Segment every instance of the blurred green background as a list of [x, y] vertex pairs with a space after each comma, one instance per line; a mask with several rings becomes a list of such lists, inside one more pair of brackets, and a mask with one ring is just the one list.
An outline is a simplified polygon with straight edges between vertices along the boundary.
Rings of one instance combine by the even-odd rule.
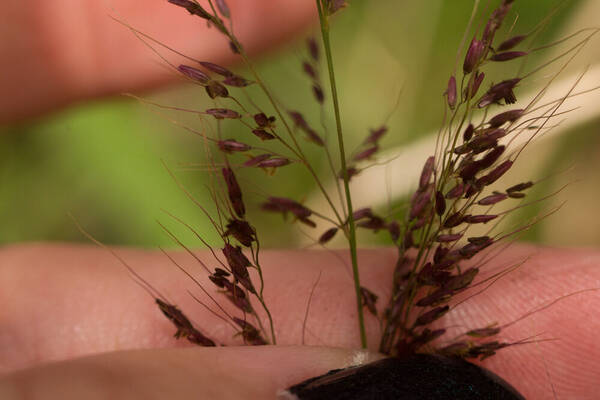
[[[162, 210], [168, 210], [194, 226], [209, 241], [216, 240], [214, 232], [198, 209], [177, 186], [162, 164], [163, 159], [199, 202], [210, 205], [206, 173], [189, 167], [190, 163], [203, 163], [204, 148], [201, 139], [170, 122], [171, 118], [194, 127], [200, 127], [198, 118], [168, 112], [169, 118], [160, 115], [153, 108], [128, 98], [119, 97], [77, 105], [40, 120], [1, 128], [0, 143], [0, 208], [4, 227], [0, 232], [0, 243], [31, 241], [86, 241], [66, 215], [71, 212], [90, 233], [107, 244], [153, 247], [175, 245], [156, 223], [157, 219], [166, 223], [186, 244], [198, 244], [191, 233], [164, 214]], [[456, 52], [473, 3], [465, 0], [429, 1], [380, 0], [376, 2], [355, 0], [335, 21], [333, 39], [347, 144], [351, 149], [384, 120], [394, 107], [398, 92], [402, 88], [399, 105], [389, 122], [390, 132], [381, 144], [387, 149], [408, 145], [422, 135], [436, 131], [443, 117], [442, 93], [455, 62]], [[581, 175], [567, 179], [583, 179], [567, 193], [569, 202], [559, 214], [543, 222], [527, 233], [525, 239], [541, 243], [600, 245], [597, 201], [600, 184], [596, 170], [600, 144], [597, 120], [547, 142], [536, 152], [540, 157], [523, 159], [521, 167], [535, 178], [574, 164], [584, 165]], [[311, 96], [309, 80], [302, 74], [300, 63], [306, 55], [303, 38], [299, 37], [296, 43], [255, 60], [262, 76], [284, 104], [291, 109], [301, 110], [314, 127], [319, 127], [320, 109]], [[240, 179], [248, 188], [247, 203], [256, 205], [268, 194], [304, 199], [314, 190], [314, 184], [298, 166], [288, 166], [271, 178], [260, 171], [241, 171]], [[252, 211], [251, 218], [259, 227], [262, 243], [267, 246], [288, 246], [304, 239], [295, 230], [283, 229], [280, 217]], [[196, 87], [182, 86], [151, 94], [145, 98], [164, 104], [201, 109], [209, 107], [204, 91]], [[518, 16], [515, 32], [526, 33], [556, 5], [556, 0], [537, 0], [533, 2], [517, 1], [506, 27]], [[569, 1], [540, 35], [540, 42], [546, 42], [572, 30], [588, 1]], [[248, 129], [234, 122], [224, 122], [225, 137], [248, 138]], [[318, 149], [306, 142], [305, 147], [318, 169], [327, 175], [327, 165]], [[537, 187], [536, 194], [548, 193], [559, 183], [553, 177]], [[526, 218], [544, 209], [541, 204], [519, 213], [515, 218]], [[547, 55], [537, 52], [528, 65], [542, 62]], [[325, 115], [326, 123], [333, 132], [332, 117]], [[261, 95], [254, 99], [268, 109]], [[149, 51], [148, 62], [156, 62]], [[249, 75], [242, 69], [237, 69], [241, 75]], [[565, 234], [570, 228], [577, 235]]]

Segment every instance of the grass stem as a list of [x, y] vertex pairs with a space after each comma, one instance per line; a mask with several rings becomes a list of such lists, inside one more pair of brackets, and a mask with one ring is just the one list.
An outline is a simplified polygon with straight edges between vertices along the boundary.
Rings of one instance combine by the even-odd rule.
[[366, 349], [367, 345], [366, 331], [365, 327], [359, 276], [357, 256], [357, 247], [355, 223], [353, 216], [353, 210], [349, 184], [349, 179], [345, 153], [341, 120], [338, 97], [335, 78], [329, 33], [329, 27], [328, 20], [322, 5], [321, 0], [316, 0], [323, 42], [327, 63], [333, 104], [336, 123], [339, 153], [343, 178], [348, 217], [348, 225], [347, 235], [350, 248], [350, 252], [356, 296], [359, 329], [362, 347]]

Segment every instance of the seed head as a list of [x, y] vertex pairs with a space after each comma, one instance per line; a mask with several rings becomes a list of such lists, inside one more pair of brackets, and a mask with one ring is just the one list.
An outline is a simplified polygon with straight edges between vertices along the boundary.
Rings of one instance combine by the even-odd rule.
[[504, 152], [505, 148], [505, 146], [497, 146], [484, 155], [484, 156], [479, 162], [482, 169], [485, 169], [491, 167], [499, 158]]
[[254, 119], [257, 125], [262, 128], [267, 127], [271, 127], [275, 121], [275, 117], [268, 117], [263, 113], [258, 113], [253, 116]]
[[470, 330], [471, 331], [466, 332], [466, 335], [474, 337], [481, 338], [493, 336], [497, 334], [501, 331], [501, 328], [497, 327], [488, 327], [486, 328], [482, 328]]
[[312, 215], [312, 211], [307, 208], [301, 204], [293, 200], [287, 198], [279, 197], [269, 197], [267, 202], [262, 204], [262, 209], [267, 211], [280, 212], [285, 214], [289, 211], [291, 213], [300, 220], [305, 219]]
[[387, 131], [388, 130], [387, 126], [384, 125], [376, 129], [371, 129], [369, 135], [362, 144], [377, 144], [378, 142], [381, 138]]
[[240, 152], [244, 152], [249, 150], [252, 148], [248, 145], [232, 139], [228, 139], [226, 140], [218, 140], [217, 144], [220, 150], [226, 153]]
[[447, 217], [443, 225], [444, 228], [451, 228], [459, 225], [464, 221], [465, 217], [466, 216], [463, 216], [461, 212], [457, 212]]
[[241, 118], [241, 115], [237, 112], [236, 111], [224, 108], [211, 108], [204, 111], [208, 114], [211, 115], [217, 119], [236, 119]]
[[481, 183], [485, 185], [489, 185], [493, 183], [497, 180], [509, 170], [513, 166], [513, 161], [507, 160], [500, 164], [487, 175], [481, 178], [482, 179]]
[[314, 95], [317, 101], [321, 104], [323, 104], [324, 100], [324, 93], [320, 85], [318, 84], [313, 84], [312, 88], [313, 92]]
[[414, 326], [418, 326], [427, 325], [436, 320], [440, 318], [449, 311], [449, 306], [445, 305], [447, 306], [437, 307], [419, 316], [415, 322]]
[[463, 139], [465, 142], [469, 141], [472, 137], [474, 132], [474, 128], [473, 124], [469, 124], [465, 130], [463, 134]]
[[525, 56], [529, 53], [521, 51], [520, 51], [509, 51], [507, 52], [497, 53], [490, 57], [490, 60], [500, 62], [504, 61], [508, 61], [521, 57]]
[[218, 82], [214, 81], [210, 81], [205, 88], [205, 89], [210, 98], [213, 99], [219, 97], [227, 98], [229, 95], [228, 91], [225, 86], [224, 86]]
[[365, 306], [372, 315], [377, 316], [376, 301], [377, 303], [378, 296], [369, 290], [364, 287], [360, 287], [361, 298], [362, 300], [362, 305]]
[[228, 167], [222, 169], [222, 174], [225, 181], [227, 187], [228, 195], [231, 204], [235, 212], [240, 219], [243, 219], [245, 214], [245, 207], [242, 198], [242, 194], [241, 189], [234, 174], [232, 169]]
[[190, 78], [194, 80], [204, 84], [210, 81], [210, 77], [203, 72], [198, 69], [185, 65], [179, 65], [178, 70], [185, 75]]
[[470, 268], [461, 274], [454, 277], [447, 282], [444, 286], [445, 289], [454, 291], [458, 291], [463, 289], [470, 285], [477, 274], [478, 274], [479, 270], [478, 268]]
[[247, 268], [252, 265], [239, 246], [235, 247], [225, 242], [225, 246], [222, 250], [223, 255], [224, 255], [231, 270], [233, 277], [245, 287], [249, 292], [254, 293], [256, 292], [250, 278]]
[[253, 134], [262, 140], [270, 140], [275, 139], [275, 136], [270, 133], [269, 133], [263, 129], [253, 129], [252, 132]]
[[510, 187], [506, 190], [508, 193], [515, 192], [520, 192], [529, 188], [533, 186], [533, 182], [531, 181], [527, 181], [529, 182], [520, 183], [516, 185]]
[[438, 235], [436, 239], [437, 242], [443, 243], [454, 242], [460, 239], [460, 238], [464, 235], [459, 233], [457, 234], [446, 234]]
[[310, 78], [315, 79], [317, 78], [317, 73], [315, 69], [312, 65], [311, 63], [305, 61], [302, 65], [303, 70]]
[[437, 263], [443, 259], [449, 251], [449, 249], [440, 245], [436, 248], [436, 249], [434, 253], [434, 258], [433, 256], [434, 263]]
[[478, 201], [479, 206], [480, 205], [492, 205], [504, 200], [508, 197], [506, 194], [496, 192], [496, 193], [493, 194], [485, 197]]
[[230, 235], [234, 237], [243, 245], [247, 247], [251, 246], [252, 242], [256, 240], [256, 232], [254, 229], [247, 221], [238, 219], [231, 219], [226, 226], [227, 230], [225, 231], [225, 235]]
[[450, 109], [454, 109], [456, 105], [457, 97], [456, 77], [453, 74], [449, 79], [446, 92], [448, 107], [449, 105]]
[[[444, 303], [448, 301], [452, 296], [452, 290], [441, 288], [437, 290], [417, 301], [416, 304], [419, 307], [427, 307], [439, 305]], [[428, 322], [424, 322], [423, 325], [430, 323]], [[425, 316], [427, 313], [422, 315]]]
[[464, 221], [465, 222], [471, 224], [482, 223], [486, 223], [498, 217], [498, 215], [493, 215], [487, 214], [485, 215], [471, 215], [465, 216]]
[[318, 240], [319, 244], [324, 244], [330, 241], [336, 234], [339, 228], [333, 227], [324, 232], [319, 238]]
[[432, 185], [428, 185], [424, 191], [420, 191], [416, 193], [416, 195], [413, 200], [409, 215], [409, 219], [411, 220], [415, 218], [421, 214], [430, 203], [431, 199]]
[[263, 161], [270, 158], [272, 154], [260, 154], [262, 155], [255, 156], [251, 158], [243, 164], [243, 165], [247, 167], [251, 167], [255, 166], [262, 161]]
[[240, 76], [234, 75], [225, 78], [222, 82], [226, 85], [234, 87], [244, 87], [248, 86], [253, 83], [253, 82], [246, 79]]
[[363, 208], [355, 210], [353, 213], [353, 219], [356, 221], [365, 218], [369, 218], [373, 217], [374, 213], [373, 215], [372, 209], [367, 207], [368, 208]]
[[497, 103], [503, 99], [508, 104], [512, 104], [516, 102], [516, 98], [514, 94], [513, 90], [516, 86], [521, 80], [520, 78], [515, 78], [503, 81], [491, 87], [486, 94], [482, 97], [478, 103], [478, 107], [483, 108], [493, 103]]
[[519, 44], [525, 39], [527, 38], [527, 35], [517, 35], [519, 36], [514, 36], [506, 40], [500, 44], [497, 48], [498, 51], [504, 51], [509, 50], [513, 48]]
[[256, 166], [260, 168], [276, 168], [284, 166], [290, 164], [291, 161], [289, 159], [282, 157], [274, 157], [269, 159], [263, 160], [257, 163]]
[[251, 345], [264, 345], [268, 344], [262, 337], [260, 333], [253, 325], [246, 321], [237, 317], [233, 317], [233, 321], [242, 328], [241, 334], [245, 342]]
[[506, 195], [508, 195], [508, 197], [516, 199], [523, 198], [526, 196], [525, 193], [517, 192], [512, 191], [514, 192], [510, 192]]
[[441, 217], [444, 213], [446, 209], [446, 203], [443, 195], [440, 190], [436, 192], [435, 202], [435, 206], [436, 214]]
[[482, 41], [478, 40], [474, 37], [471, 42], [466, 54], [463, 65], [463, 71], [465, 75], [471, 73], [481, 58], [485, 49], [485, 45]]
[[197, 3], [189, 0], [167, 0], [173, 4], [187, 9], [188, 12], [193, 15], [199, 16], [199, 17], [210, 21], [213, 17]]
[[452, 199], [457, 198], [463, 195], [465, 191], [465, 186], [463, 183], [459, 183], [455, 186], [445, 195], [446, 199]]
[[348, 3], [344, 0], [325, 0], [329, 3], [327, 8], [329, 16], [330, 15], [332, 15], [341, 9], [346, 7]]
[[426, 161], [421, 174], [419, 182], [419, 190], [424, 190], [428, 185], [434, 170], [435, 162], [435, 158], [431, 155]]
[[231, 16], [229, 8], [226, 3], [225, 0], [215, 0], [215, 1], [217, 8], [221, 14], [222, 15], [226, 18], [230, 18]]
[[234, 75], [232, 72], [225, 68], [216, 64], [210, 62], [202, 61], [198, 63], [201, 65], [212, 72], [221, 75], [225, 77], [229, 77]]
[[354, 161], [360, 161], [368, 159], [373, 155], [380, 149], [377, 145], [374, 145], [356, 154], [353, 158]]
[[307, 39], [307, 46], [311, 57], [314, 62], [318, 62], [319, 60], [320, 53], [319, 51], [319, 47], [315, 39], [311, 37], [311, 38]]
[[471, 98], [475, 96], [479, 89], [479, 88], [485, 77], [485, 74], [482, 72], [477, 72], [475, 77], [470, 91], [469, 96], [464, 96], [470, 98]]
[[368, 229], [372, 230], [376, 232], [380, 230], [385, 229], [386, 227], [385, 221], [381, 218], [376, 216], [372, 216], [367, 219], [368, 220], [363, 220], [357, 223], [356, 226], [361, 228]]
[[177, 330], [174, 336], [178, 338], [184, 337], [192, 343], [203, 346], [211, 347], [216, 345], [215, 342], [210, 339], [194, 328], [194, 327], [187, 317], [174, 305], [165, 302], [159, 299], [155, 300], [163, 314], [174, 324]]
[[391, 238], [393, 242], [397, 242], [400, 236], [400, 226], [398, 222], [397, 221], [393, 221], [388, 224], [387, 228], [390, 234]]

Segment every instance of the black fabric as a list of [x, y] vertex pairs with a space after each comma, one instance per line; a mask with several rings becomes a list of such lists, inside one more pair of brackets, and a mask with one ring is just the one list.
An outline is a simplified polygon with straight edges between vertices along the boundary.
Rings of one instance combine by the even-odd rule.
[[518, 392], [502, 379], [489, 371], [461, 359], [421, 354], [417, 354], [406, 358], [387, 358], [363, 366], [331, 371], [324, 375], [307, 380], [288, 389], [301, 400], [316, 400], [327, 399], [352, 400], [433, 399], [525, 399]]

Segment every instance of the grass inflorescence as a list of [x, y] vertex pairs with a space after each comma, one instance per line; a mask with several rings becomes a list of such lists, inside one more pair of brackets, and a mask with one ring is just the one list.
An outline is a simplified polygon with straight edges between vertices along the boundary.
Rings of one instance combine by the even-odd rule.
[[[544, 91], [598, 30], [584, 30], [550, 45], [576, 41], [568, 50], [543, 65], [527, 70], [524, 60], [548, 46], [533, 47], [535, 36], [545, 21], [527, 34], [513, 34], [513, 28], [503, 30], [514, 2], [503, 0], [480, 25], [472, 17], [466, 29], [464, 44], [443, 90], [444, 118], [432, 154], [426, 158], [407, 207], [400, 212], [381, 215], [371, 208], [354, 209], [349, 182], [378, 157], [381, 139], [389, 132], [386, 123], [370, 131], [356, 149], [347, 153], [338, 93], [330, 32], [332, 16], [348, 5], [344, 0], [316, 0], [322, 39], [307, 39], [307, 55], [300, 65], [321, 112], [335, 116], [335, 141], [309, 124], [301, 112], [282, 104], [257, 72], [233, 30], [230, 11], [225, 0], [209, 0], [206, 7], [194, 0], [167, 0], [209, 24], [225, 36], [231, 50], [243, 60], [251, 76], [241, 76], [220, 65], [188, 57], [189, 65], [170, 65], [178, 74], [201, 88], [216, 105], [203, 111], [184, 110], [215, 121], [214, 129], [189, 130], [200, 135], [207, 149], [208, 171], [214, 175], [209, 190], [217, 209], [215, 214], [199, 204], [224, 243], [219, 250], [209, 246], [218, 267], [209, 267], [199, 260], [217, 290], [236, 307], [236, 316], [220, 307], [220, 315], [248, 345], [277, 344], [275, 323], [263, 294], [265, 283], [261, 266], [259, 234], [247, 214], [243, 187], [236, 175], [240, 168], [262, 169], [269, 174], [284, 173], [286, 165], [300, 165], [315, 182], [327, 207], [323, 211], [310, 208], [300, 200], [281, 196], [267, 196], [260, 207], [263, 211], [280, 214], [312, 229], [326, 227], [315, 235], [317, 244], [325, 246], [335, 237], [344, 236], [349, 248], [356, 296], [357, 324], [363, 348], [368, 346], [363, 312], [371, 313], [382, 324], [379, 352], [395, 356], [426, 352], [465, 358], [486, 358], [503, 348], [529, 341], [506, 342], [495, 338], [505, 327], [494, 323], [465, 329], [462, 334], [446, 340], [446, 329], [439, 327], [439, 320], [461, 303], [455, 299], [475, 294], [512, 270], [513, 266], [481, 279], [480, 271], [505, 243], [536, 222], [528, 221], [507, 231], [498, 231], [499, 222], [515, 210], [546, 199], [528, 199], [528, 190], [536, 184], [534, 180], [505, 184], [505, 176], [522, 156], [523, 149], [550, 128], [549, 122], [562, 113], [561, 105], [571, 96], [578, 82], [563, 97], [541, 104]], [[356, 231], [386, 232], [399, 257], [390, 279], [391, 295], [387, 304], [380, 304], [377, 294], [360, 283]], [[217, 341], [202, 334], [178, 307], [155, 295], [158, 307], [177, 329], [175, 336], [203, 346], [219, 345]], [[523, 106], [513, 106], [519, 99], [519, 88], [538, 72], [552, 64], [561, 64], [540, 93]], [[306, 156], [304, 146], [316, 146], [326, 157], [331, 176], [321, 176]], [[493, 81], [485, 75], [490, 64], [520, 63], [518, 72]], [[222, 121], [235, 119], [249, 131], [247, 141], [225, 137]], [[258, 87], [269, 101], [270, 109], [262, 109], [250, 99], [251, 107], [240, 101], [249, 86]], [[135, 34], [150, 46], [160, 43], [135, 30]], [[527, 136], [523, 145], [513, 144], [517, 136]], [[329, 179], [335, 180], [334, 193], [327, 189]]]

